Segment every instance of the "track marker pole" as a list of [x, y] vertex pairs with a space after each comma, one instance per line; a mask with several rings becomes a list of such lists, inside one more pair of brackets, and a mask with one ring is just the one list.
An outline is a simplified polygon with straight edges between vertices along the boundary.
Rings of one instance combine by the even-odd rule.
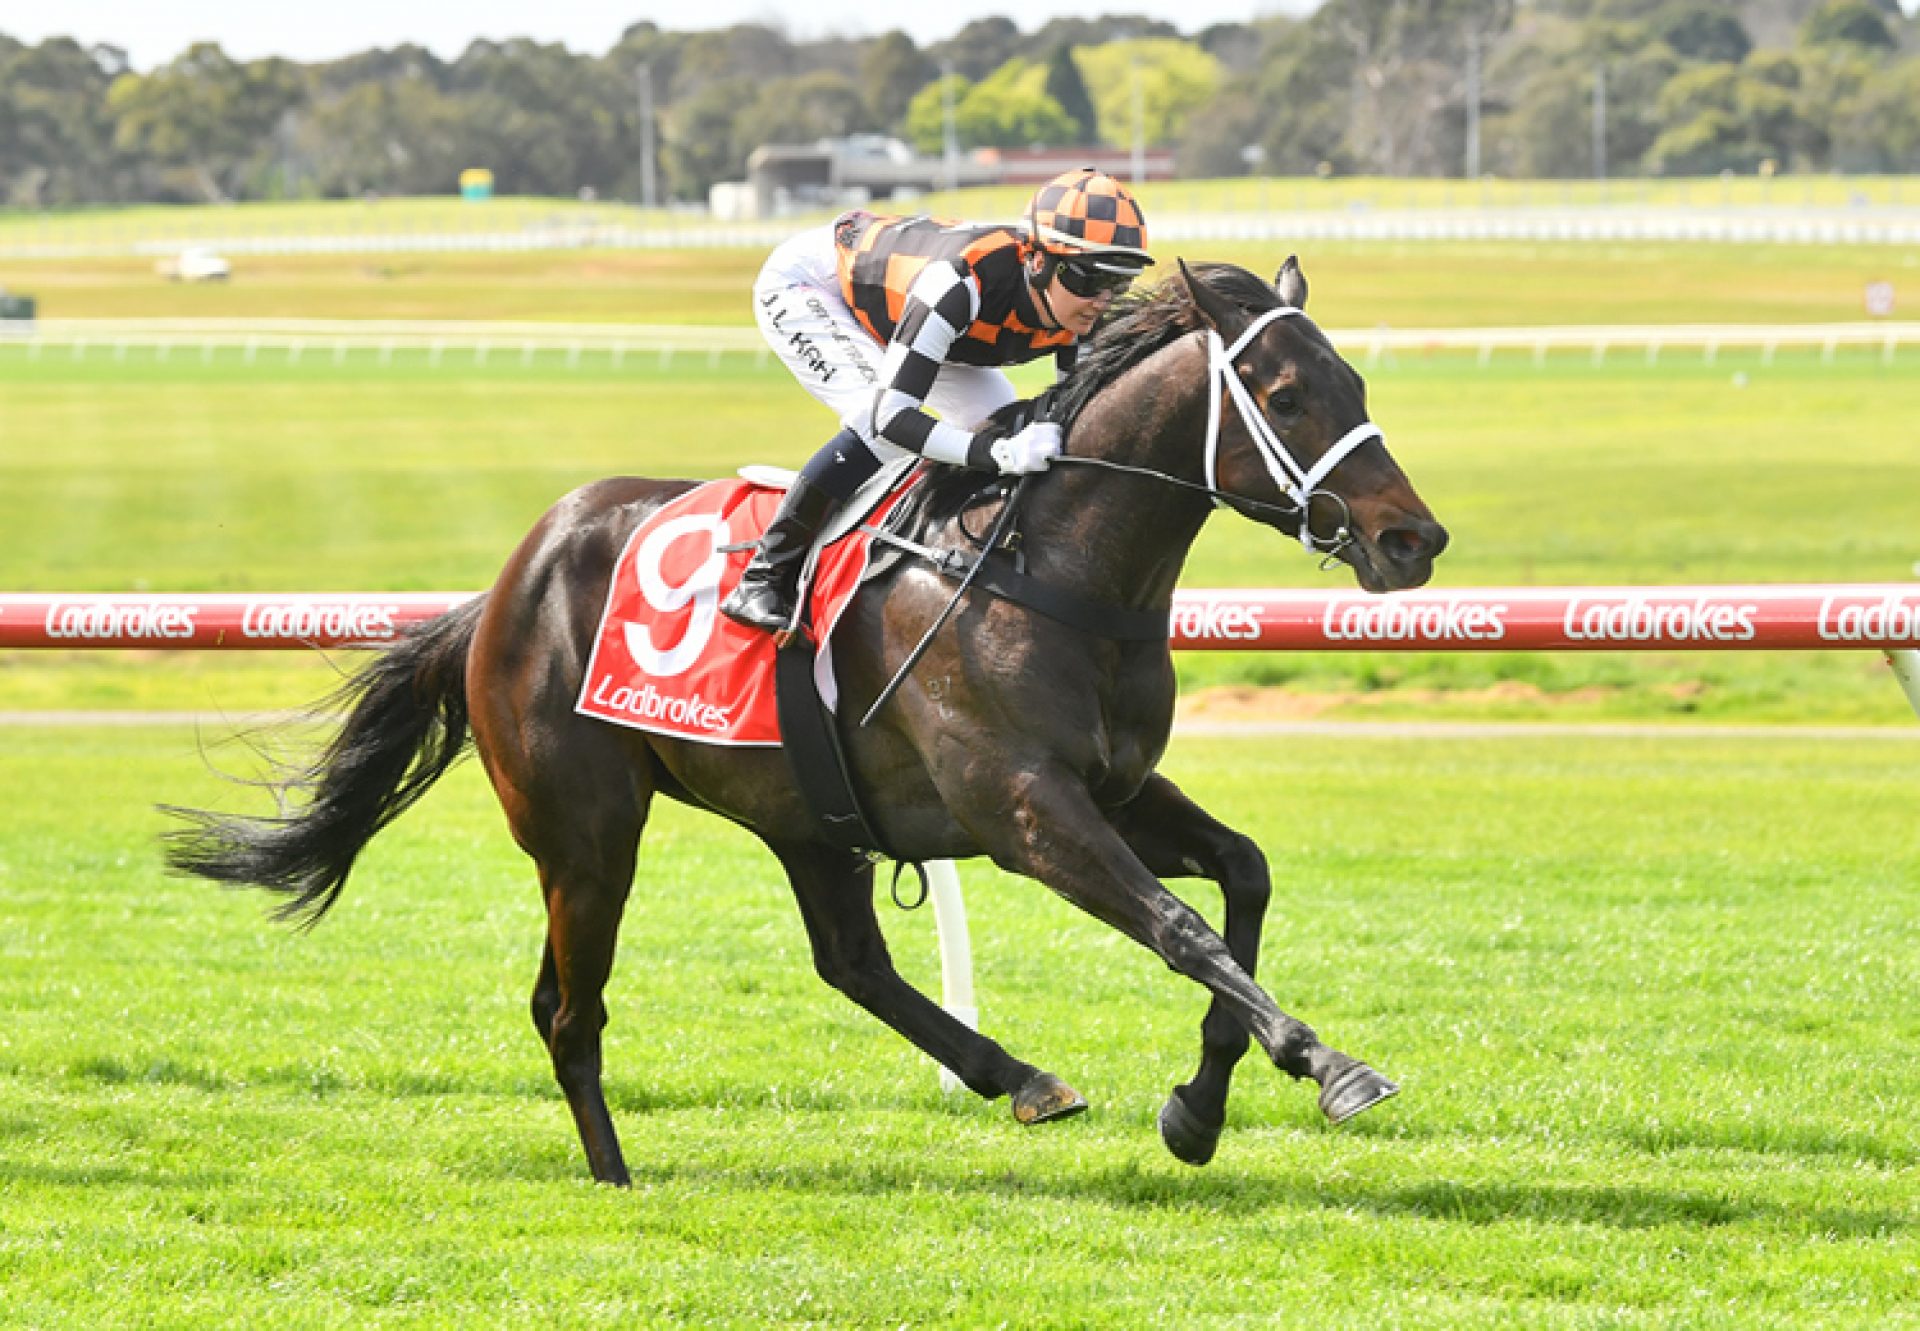
[[[929, 861], [925, 867], [934, 908], [942, 970], [943, 1008], [971, 1029], [978, 1030], [978, 1010], [974, 990], [969, 928], [957, 868], [950, 860]], [[962, 1082], [948, 1069], [940, 1067], [940, 1084], [949, 1095], [965, 1088]]]
[[1890, 650], [1885, 654], [1893, 671], [1916, 715], [1920, 717], [1920, 650], [1910, 649]]

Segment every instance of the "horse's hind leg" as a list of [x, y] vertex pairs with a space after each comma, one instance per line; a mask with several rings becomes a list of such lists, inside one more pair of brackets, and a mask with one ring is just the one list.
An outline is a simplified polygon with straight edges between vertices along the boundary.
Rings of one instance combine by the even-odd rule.
[[543, 943], [541, 964], [530, 1005], [532, 1018], [537, 1034], [543, 1045], [550, 1045], [554, 1022], [561, 1004], [558, 973], [553, 953], [551, 938]]
[[[565, 1095], [596, 1181], [626, 1186], [630, 1181], [602, 1087], [602, 1033], [608, 1019], [602, 996], [612, 965], [618, 928], [633, 869], [634, 853], [629, 848], [622, 864], [582, 864], [576, 860], [540, 861], [540, 875], [549, 918], [547, 943], [534, 1000], [536, 1020], [550, 1007], [552, 1012], [547, 1042], [556, 1077]], [[547, 987], [548, 956], [551, 961], [554, 985]], [[631, 843], [637, 845], [637, 819]]]
[[602, 1033], [608, 1019], [603, 998], [652, 788], [642, 759], [636, 762], [608, 735], [588, 733], [570, 742], [568, 763], [544, 766], [537, 775], [491, 761], [488, 767], [517, 841], [536, 861], [548, 916], [548, 930], [531, 1005], [534, 1024], [547, 1048], [596, 1180], [623, 1186], [630, 1181], [602, 1087]]
[[996, 1042], [967, 1027], [903, 979], [895, 969], [873, 909], [872, 863], [848, 852], [817, 845], [773, 847], [788, 874], [811, 943], [816, 969], [820, 977], [951, 1071], [972, 1090], [988, 1100], [1010, 1094], [1015, 1117], [1025, 1125], [1070, 1116], [1087, 1108], [1085, 1100], [1058, 1078], [1011, 1057]]
[[[1186, 797], [1171, 781], [1155, 774], [1132, 802], [1114, 813], [1112, 824], [1150, 872], [1160, 878], [1198, 875], [1217, 882], [1222, 892], [1225, 906], [1223, 937], [1230, 954], [1250, 978], [1256, 975], [1264, 919], [1271, 893], [1267, 861], [1255, 842], [1223, 824]], [[1174, 1090], [1159, 1115], [1159, 1129], [1170, 1151], [1181, 1160], [1198, 1166], [1210, 1160], [1218, 1143], [1233, 1071], [1251, 1043], [1245, 1027], [1215, 996], [1202, 1023], [1203, 1048], [1199, 1068], [1192, 1080]]]

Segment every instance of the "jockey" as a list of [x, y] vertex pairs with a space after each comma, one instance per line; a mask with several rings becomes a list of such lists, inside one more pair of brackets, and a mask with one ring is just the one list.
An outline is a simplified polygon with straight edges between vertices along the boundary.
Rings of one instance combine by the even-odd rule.
[[1002, 367], [1054, 354], [1060, 374], [1070, 368], [1079, 340], [1151, 260], [1143, 215], [1128, 191], [1106, 174], [1088, 168], [1062, 174], [1035, 192], [1022, 224], [982, 226], [853, 211], [787, 242], [772, 252], [754, 284], [756, 314], [763, 336], [803, 386], [841, 419], [842, 429], [801, 468], [722, 612], [739, 622], [772, 632], [789, 628], [796, 617], [797, 583], [810, 543], [838, 508], [887, 460], [910, 452], [946, 464], [1011, 475], [1044, 470], [1061, 447], [1059, 426], [1037, 420], [1008, 435], [986, 419], [1017, 396]]

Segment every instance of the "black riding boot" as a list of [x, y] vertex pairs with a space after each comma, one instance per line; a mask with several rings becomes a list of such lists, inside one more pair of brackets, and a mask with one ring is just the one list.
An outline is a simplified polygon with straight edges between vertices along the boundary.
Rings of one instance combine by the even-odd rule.
[[842, 502], [801, 475], [795, 477], [742, 575], [740, 582], [719, 607], [721, 612], [737, 622], [769, 632], [785, 630], [794, 618], [798, 582], [811, 542]]

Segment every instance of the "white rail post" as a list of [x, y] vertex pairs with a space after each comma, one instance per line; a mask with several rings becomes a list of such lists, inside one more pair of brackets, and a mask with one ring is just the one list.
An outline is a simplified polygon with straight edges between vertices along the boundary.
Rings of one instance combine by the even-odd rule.
[[[974, 991], [969, 929], [957, 869], [951, 861], [939, 860], [925, 864], [934, 909], [942, 972], [943, 1008], [970, 1029], [978, 1030], [978, 1010]], [[940, 1082], [944, 1091], [951, 1094], [963, 1089], [963, 1083], [943, 1065], [940, 1069]]]
[[1895, 675], [1917, 716], [1920, 716], [1920, 650], [1910, 649], [1888, 650], [1886, 655]]

